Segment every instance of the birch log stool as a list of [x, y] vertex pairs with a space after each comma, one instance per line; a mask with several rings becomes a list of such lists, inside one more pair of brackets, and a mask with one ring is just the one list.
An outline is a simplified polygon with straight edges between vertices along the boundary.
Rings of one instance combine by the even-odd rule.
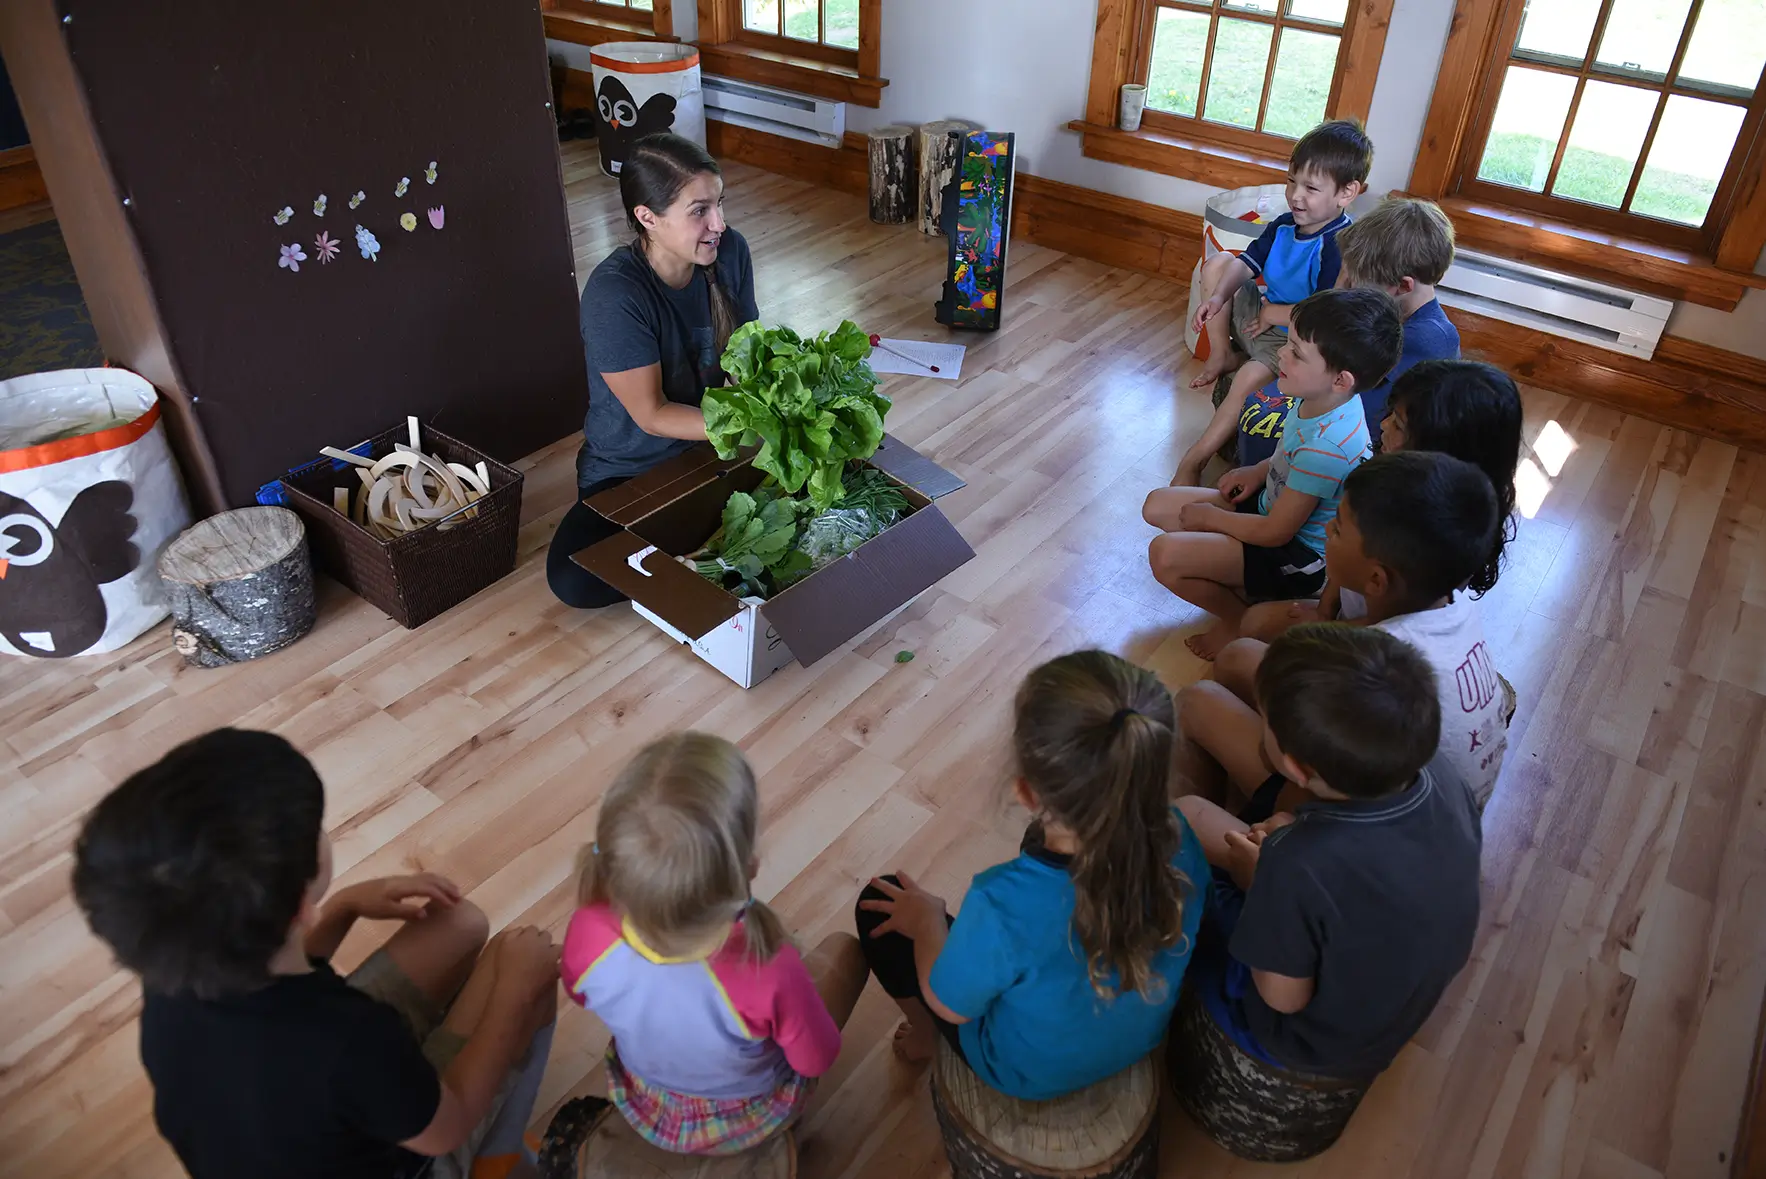
[[899, 225], [914, 219], [919, 193], [918, 183], [919, 169], [917, 134], [914, 127], [903, 125], [890, 125], [873, 129], [867, 133], [869, 168], [869, 217], [876, 224]]
[[789, 1130], [777, 1134], [758, 1146], [739, 1154], [720, 1156], [688, 1155], [665, 1151], [645, 1141], [610, 1103], [596, 1102], [583, 1105], [573, 1101], [566, 1108], [576, 1105], [593, 1119], [589, 1125], [569, 1128], [564, 1133], [583, 1136], [580, 1146], [562, 1167], [541, 1154], [541, 1172], [545, 1179], [795, 1179], [797, 1171], [795, 1145]]
[[158, 570], [172, 607], [174, 647], [193, 665], [212, 668], [249, 660], [277, 651], [304, 636], [313, 626], [316, 614], [312, 570], [304, 528], [298, 515], [286, 508], [261, 506], [225, 512], [198, 523], [173, 541], [159, 559]]
[[1338, 1140], [1373, 1082], [1315, 1076], [1277, 1067], [1247, 1055], [1214, 1020], [1196, 986], [1188, 986], [1181, 995], [1168, 1039], [1167, 1064], [1174, 1092], [1180, 1105], [1207, 1135], [1237, 1157], [1260, 1162], [1297, 1162], [1321, 1154]]
[[933, 1072], [932, 1096], [953, 1179], [1155, 1179], [1158, 1160], [1158, 1070], [1149, 1056], [1122, 1072], [1078, 1092], [1050, 1101], [1032, 1102], [1009, 1097], [986, 1086], [941, 1037]]
[[946, 231], [942, 223], [943, 193], [960, 164], [961, 150], [951, 133], [979, 130], [975, 124], [961, 120], [946, 120], [927, 123], [921, 126], [919, 136], [920, 199], [919, 206], [920, 230], [927, 235], [941, 235]]

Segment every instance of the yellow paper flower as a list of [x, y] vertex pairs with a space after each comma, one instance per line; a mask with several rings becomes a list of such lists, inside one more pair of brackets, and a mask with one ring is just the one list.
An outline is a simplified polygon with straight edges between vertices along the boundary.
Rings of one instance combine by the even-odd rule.
[[414, 231], [417, 225], [417, 221], [414, 213], [406, 212], [400, 218], [400, 224], [403, 229], [407, 231]]

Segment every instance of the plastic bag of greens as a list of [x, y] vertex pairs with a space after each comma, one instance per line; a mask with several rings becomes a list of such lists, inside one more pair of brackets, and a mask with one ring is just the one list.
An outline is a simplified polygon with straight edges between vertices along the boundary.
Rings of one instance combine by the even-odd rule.
[[817, 570], [855, 550], [886, 527], [870, 510], [862, 508], [836, 508], [820, 513], [802, 528], [796, 547], [809, 558], [812, 569]]

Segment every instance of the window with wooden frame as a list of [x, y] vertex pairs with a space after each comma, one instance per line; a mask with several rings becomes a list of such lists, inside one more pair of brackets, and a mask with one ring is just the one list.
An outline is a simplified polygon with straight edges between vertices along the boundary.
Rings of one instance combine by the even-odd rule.
[[541, 0], [545, 11], [547, 36], [563, 40], [590, 45], [623, 39], [674, 39], [672, 12], [673, 0]]
[[[1101, 0], [1086, 121], [1072, 126], [1086, 135], [1086, 154], [1222, 183], [1259, 183], [1282, 179], [1294, 141], [1327, 117], [1366, 118], [1393, 0]], [[1119, 91], [1128, 82], [1148, 87], [1141, 132], [1126, 133], [1115, 130]]]
[[886, 80], [879, 77], [882, 0], [699, 0], [700, 46], [709, 72], [867, 106], [878, 107]]
[[[1734, 306], [1766, 241], [1766, 191], [1761, 187], [1762, 121], [1766, 116], [1766, 3], [1761, 0], [1460, 0], [1411, 183], [1411, 192], [1446, 200], [1467, 243], [1539, 252], [1620, 277], [1637, 273], [1665, 293], [1719, 306]], [[1733, 276], [1691, 274], [1688, 269], [1738, 272]]]

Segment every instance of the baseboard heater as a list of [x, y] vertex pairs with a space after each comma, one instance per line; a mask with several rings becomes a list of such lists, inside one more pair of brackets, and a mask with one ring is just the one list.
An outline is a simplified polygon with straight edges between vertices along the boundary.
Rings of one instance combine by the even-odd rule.
[[1461, 249], [1437, 290], [1440, 301], [1448, 306], [1647, 359], [1653, 355], [1673, 306], [1671, 301], [1505, 259]]
[[830, 147], [840, 147], [845, 133], [845, 104], [720, 77], [707, 75], [702, 80], [704, 104], [708, 118]]

